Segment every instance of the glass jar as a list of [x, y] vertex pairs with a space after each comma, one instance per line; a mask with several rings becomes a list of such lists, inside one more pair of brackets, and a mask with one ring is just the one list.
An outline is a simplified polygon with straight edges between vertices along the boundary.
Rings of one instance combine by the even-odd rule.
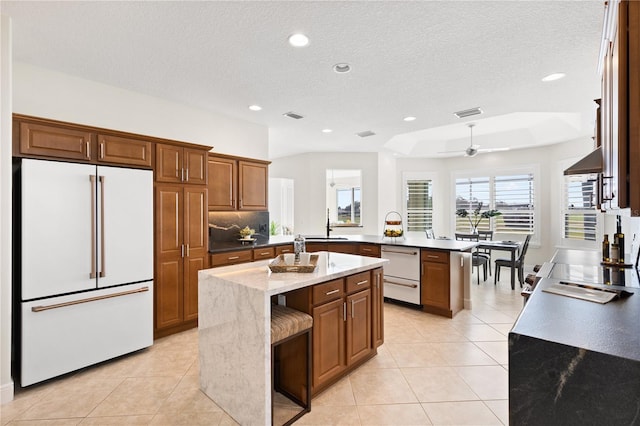
[[300, 259], [300, 253], [304, 252], [306, 251], [305, 240], [299, 233], [295, 238], [294, 241], [294, 248], [295, 260], [297, 263]]

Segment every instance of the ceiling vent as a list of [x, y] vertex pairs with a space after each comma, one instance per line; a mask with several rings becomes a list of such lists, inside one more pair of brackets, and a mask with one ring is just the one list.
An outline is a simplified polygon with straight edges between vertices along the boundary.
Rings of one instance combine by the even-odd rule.
[[474, 108], [473, 108], [456, 112], [454, 112], [454, 116], [455, 115], [459, 118], [465, 118], [471, 116], [482, 114], [482, 110], [478, 107]]
[[375, 135], [375, 133], [369, 130], [361, 132], [355, 134], [359, 135], [358, 136], [362, 137], [362, 138], [371, 136]]
[[284, 116], [298, 120], [303, 118], [305, 117], [301, 115], [291, 111], [283, 114]]

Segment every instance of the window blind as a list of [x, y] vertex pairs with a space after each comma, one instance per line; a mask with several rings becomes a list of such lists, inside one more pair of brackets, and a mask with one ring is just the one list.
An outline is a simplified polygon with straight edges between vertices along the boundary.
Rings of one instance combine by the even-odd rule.
[[533, 174], [521, 174], [523, 175], [496, 176], [494, 180], [494, 186], [495, 208], [503, 214], [495, 218], [495, 232], [529, 234], [534, 232], [535, 212], [534, 199], [535, 201]]
[[[456, 211], [460, 209], [464, 209], [468, 211], [470, 216], [465, 218], [456, 216], [456, 232], [472, 232], [472, 226], [468, 217], [473, 221], [472, 213], [476, 210], [481, 203], [480, 213], [491, 209], [490, 177], [475, 177], [471, 178], [462, 178], [456, 179]], [[491, 230], [491, 221], [488, 219], [483, 219], [478, 223], [477, 230]]]
[[407, 179], [405, 188], [406, 192], [407, 231], [424, 231], [433, 227], [433, 192], [432, 181], [424, 179]]
[[595, 195], [595, 177], [588, 175], [574, 175], [570, 176], [566, 176], [564, 182], [564, 210], [563, 233], [564, 238], [577, 240], [596, 241], [596, 231], [597, 219], [596, 206], [594, 205]]

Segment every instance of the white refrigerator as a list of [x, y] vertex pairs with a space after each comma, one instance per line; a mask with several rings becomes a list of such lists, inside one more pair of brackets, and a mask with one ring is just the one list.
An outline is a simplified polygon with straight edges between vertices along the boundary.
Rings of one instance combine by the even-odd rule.
[[20, 230], [19, 281], [20, 343], [19, 368], [21, 385], [26, 386], [153, 345], [153, 171], [42, 160], [22, 159], [19, 170], [20, 200]]

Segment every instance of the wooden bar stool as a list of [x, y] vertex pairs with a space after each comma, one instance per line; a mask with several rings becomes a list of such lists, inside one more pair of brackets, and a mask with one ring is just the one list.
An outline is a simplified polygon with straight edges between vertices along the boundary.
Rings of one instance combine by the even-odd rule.
[[[290, 425], [305, 414], [311, 411], [311, 380], [312, 358], [312, 332], [313, 318], [308, 314], [280, 305], [271, 305], [271, 343], [272, 397], [272, 425], [274, 418], [273, 413], [275, 392], [276, 390], [301, 406], [303, 409], [283, 425]], [[301, 356], [301, 352], [306, 352], [306, 367], [304, 373], [304, 384], [300, 383], [299, 364], [294, 361]], [[300, 344], [296, 344], [293, 340], [302, 335], [306, 335], [306, 350], [300, 351]], [[293, 365], [287, 366], [281, 365], [283, 360], [292, 361]], [[283, 370], [288, 373], [284, 375], [280, 375]], [[282, 380], [286, 375], [287, 383]], [[277, 364], [275, 358], [279, 354]], [[299, 374], [289, 374], [295, 371]]]

